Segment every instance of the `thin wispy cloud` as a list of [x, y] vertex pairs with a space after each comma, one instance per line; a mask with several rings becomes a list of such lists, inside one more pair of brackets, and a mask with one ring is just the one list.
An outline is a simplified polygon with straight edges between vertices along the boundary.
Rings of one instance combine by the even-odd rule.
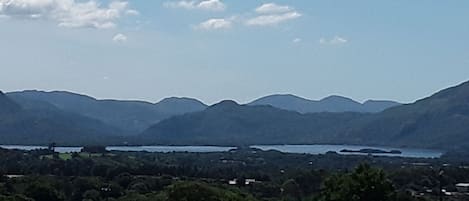
[[347, 43], [348, 41], [347, 39], [339, 36], [336, 36], [330, 39], [322, 38], [319, 41], [320, 44], [327, 45], [338, 45]]
[[259, 16], [249, 19], [246, 21], [246, 25], [251, 26], [272, 26], [301, 17], [302, 16], [300, 13], [296, 12], [286, 12], [288, 13], [277, 14], [263, 15]]
[[112, 39], [114, 42], [119, 43], [124, 43], [128, 40], [127, 36], [121, 33], [119, 33], [115, 35]]
[[232, 27], [232, 21], [229, 19], [218, 18], [214, 18], [205, 21], [196, 26], [196, 29], [203, 30], [215, 30], [228, 29]]
[[259, 13], [263, 14], [268, 13], [282, 13], [289, 12], [293, 10], [294, 9], [289, 6], [284, 6], [278, 5], [274, 3], [268, 3], [264, 4], [255, 9], [256, 12]]
[[294, 43], [299, 43], [303, 40], [300, 38], [296, 38], [291, 41]]
[[193, 1], [181, 0], [179, 1], [174, 1], [166, 2], [165, 1], [164, 6], [168, 8], [181, 8], [189, 10], [198, 10], [217, 11], [223, 11], [226, 9], [226, 5], [220, 0], [211, 0]]
[[87, 1], [69, 0], [0, 0], [0, 15], [10, 18], [29, 19], [39, 19], [57, 22], [58, 26], [73, 28], [80, 28], [85, 27], [102, 29], [115, 27], [118, 19], [126, 15], [137, 15], [138, 11], [129, 8], [128, 2], [124, 1], [113, 1], [106, 6], [101, 6], [98, 2], [91, 0]]
[[257, 16], [246, 20], [245, 24], [249, 26], [273, 26], [298, 18], [302, 16], [302, 14], [298, 12], [292, 7], [284, 5], [278, 5], [274, 3], [267, 3], [260, 6], [255, 9], [256, 13], [261, 14]]
[[127, 15], [134, 15], [135, 16], [140, 15], [140, 11], [139, 13], [138, 11], [133, 9], [130, 9], [125, 12]]

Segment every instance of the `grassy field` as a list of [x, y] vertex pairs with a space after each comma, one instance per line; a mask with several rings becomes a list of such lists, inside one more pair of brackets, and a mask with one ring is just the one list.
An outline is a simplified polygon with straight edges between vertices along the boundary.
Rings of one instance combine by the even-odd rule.
[[[78, 153], [80, 157], [84, 158], [95, 157], [99, 157], [103, 155], [104, 154], [99, 153], [86, 153], [80, 152], [82, 153]], [[63, 160], [67, 160], [72, 159], [72, 153], [59, 153], [58, 157]], [[51, 159], [53, 158], [53, 155], [51, 154], [49, 155], [43, 155], [42, 158], [46, 158]], [[111, 156], [114, 154], [105, 154], [107, 156]]]

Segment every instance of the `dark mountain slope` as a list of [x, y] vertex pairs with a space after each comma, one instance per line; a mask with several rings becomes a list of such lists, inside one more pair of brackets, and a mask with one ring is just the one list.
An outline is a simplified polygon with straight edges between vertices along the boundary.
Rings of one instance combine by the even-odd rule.
[[338, 96], [330, 96], [318, 101], [310, 100], [296, 96], [287, 94], [288, 95], [274, 95], [268, 96], [261, 98], [249, 103], [249, 105], [270, 105], [282, 109], [304, 113], [331, 112], [356, 112], [373, 113], [380, 112], [388, 108], [399, 105], [399, 103], [391, 101], [374, 101], [370, 100], [362, 104], [353, 100], [349, 98]]
[[427, 98], [418, 101], [414, 103], [391, 108], [381, 113], [371, 115], [355, 121], [348, 126], [348, 130], [342, 133], [343, 137], [355, 143], [364, 144], [377, 144], [441, 148], [454, 148], [469, 145], [469, 81], [458, 86], [443, 90]]
[[469, 81], [458, 86], [443, 90], [429, 97], [410, 104], [392, 107], [382, 112], [374, 114], [354, 113], [312, 113], [304, 114], [279, 109], [269, 106], [251, 106], [239, 105], [230, 101], [225, 101], [210, 107], [204, 111], [171, 118], [153, 126], [144, 132], [142, 136], [148, 142], [153, 142], [161, 144], [210, 144], [225, 145], [248, 144], [296, 144], [329, 143], [371, 145], [400, 146], [451, 149], [469, 146]]
[[353, 119], [363, 116], [365, 114], [351, 113], [336, 114], [332, 113], [304, 114], [279, 109], [269, 106], [251, 106], [239, 105], [232, 101], [222, 101], [201, 112], [192, 113], [164, 120], [148, 129], [140, 136], [145, 142], [159, 144], [190, 145], [231, 145], [254, 144], [282, 144], [289, 143], [293, 144], [306, 143], [323, 143], [328, 142], [331, 138], [329, 134], [338, 124], [345, 123]]
[[1, 91], [0, 92], [0, 115], [4, 114], [8, 114], [18, 112], [20, 109], [21, 111], [21, 106], [10, 99]]
[[9, 97], [22, 103], [28, 103], [23, 100], [32, 100], [50, 104], [61, 110], [78, 114], [99, 120], [105, 123], [120, 129], [130, 135], [138, 133], [152, 125], [162, 120], [172, 116], [195, 111], [200, 111], [206, 108], [204, 104], [194, 99], [172, 98], [163, 100], [162, 102], [156, 104], [140, 101], [99, 100], [91, 97], [67, 92], [62, 92], [56, 91], [52, 92], [32, 91], [16, 92], [8, 93]]

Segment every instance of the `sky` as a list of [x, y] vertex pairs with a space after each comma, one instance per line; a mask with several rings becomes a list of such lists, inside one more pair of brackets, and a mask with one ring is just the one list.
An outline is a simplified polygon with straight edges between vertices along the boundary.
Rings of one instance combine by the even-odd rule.
[[362, 102], [369, 99], [392, 100], [408, 103], [427, 96], [439, 90], [469, 80], [469, 1], [403, 0], [384, 1], [368, 0], [343, 1], [331, 0], [245, 0], [131, 0], [0, 0], [0, 90], [8, 92], [28, 89], [72, 91], [103, 99], [128, 99], [155, 102], [167, 97], [194, 97], [210, 105], [229, 98], [243, 104], [269, 94], [292, 94], [311, 99], [319, 99], [331, 95], [343, 95]]

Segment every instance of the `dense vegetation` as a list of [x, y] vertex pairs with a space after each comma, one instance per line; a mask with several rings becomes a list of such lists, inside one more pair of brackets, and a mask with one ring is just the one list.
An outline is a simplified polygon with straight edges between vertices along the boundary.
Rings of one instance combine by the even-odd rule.
[[[345, 156], [332, 153], [324, 155], [286, 154], [274, 151], [265, 152], [251, 149], [217, 153], [170, 153], [116, 152], [59, 154], [44, 150], [26, 152], [0, 149], [0, 175], [6, 175], [0, 178], [0, 200], [29, 201], [102, 201], [106, 200], [129, 201], [203, 201], [251, 201], [261, 200], [278, 201], [282, 200], [301, 201], [349, 201], [434, 200], [438, 197], [437, 191], [442, 180], [442, 187], [454, 192], [454, 183], [469, 181], [469, 169], [463, 168], [464, 161], [450, 161], [459, 165], [446, 165], [444, 177], [439, 177], [438, 168], [450, 162], [446, 159], [417, 159], [359, 156]], [[461, 199], [465, 197], [449, 196], [444, 199]], [[236, 184], [228, 185], [228, 181], [235, 180]]]

